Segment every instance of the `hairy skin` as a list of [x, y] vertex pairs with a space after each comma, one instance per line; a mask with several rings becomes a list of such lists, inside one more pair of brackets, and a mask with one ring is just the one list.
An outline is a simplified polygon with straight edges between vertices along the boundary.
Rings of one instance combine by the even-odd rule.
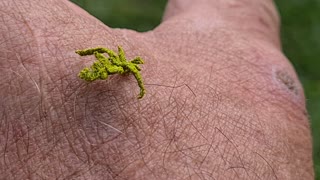
[[[151, 32], [142, 33], [121, 29], [111, 29], [66, 0], [1, 0], [0, 5], [0, 148], [0, 179], [182, 179], [313, 179], [311, 138], [305, 105], [303, 90], [291, 65], [281, 52], [278, 31], [279, 20], [273, 4], [271, 0], [170, 0], [166, 10], [163, 23]], [[136, 95], [139, 89], [133, 77], [129, 76], [116, 76], [107, 81], [101, 81], [88, 84], [78, 78], [77, 74], [82, 68], [91, 64], [94, 58], [80, 57], [73, 52], [77, 49], [101, 46], [115, 49], [119, 45], [123, 45], [129, 60], [138, 55], [146, 60], [141, 72], [148, 92], [142, 100], [137, 100]]]

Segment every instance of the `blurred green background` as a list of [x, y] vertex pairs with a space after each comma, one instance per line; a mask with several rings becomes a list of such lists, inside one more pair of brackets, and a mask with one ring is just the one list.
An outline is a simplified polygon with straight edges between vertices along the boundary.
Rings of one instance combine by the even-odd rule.
[[[307, 99], [307, 104], [311, 122], [313, 137], [315, 170], [317, 175], [316, 179], [320, 179], [320, 130], [319, 132], [320, 124], [320, 60], [316, 60], [320, 57], [320, 0], [275, 0], [282, 18], [282, 39], [284, 52], [294, 65], [304, 86]], [[144, 31], [151, 30], [160, 23], [164, 8], [167, 0], [72, 0], [77, 4], [102, 21], [106, 24], [111, 27], [129, 28], [139, 31]]]

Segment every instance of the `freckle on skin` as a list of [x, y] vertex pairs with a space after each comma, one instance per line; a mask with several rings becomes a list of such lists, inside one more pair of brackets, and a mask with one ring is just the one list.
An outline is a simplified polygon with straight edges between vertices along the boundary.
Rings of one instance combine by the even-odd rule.
[[276, 71], [276, 78], [279, 82], [284, 84], [287, 88], [290, 91], [297, 95], [298, 93], [297, 85], [293, 78], [285, 71], [279, 70], [281, 71]]

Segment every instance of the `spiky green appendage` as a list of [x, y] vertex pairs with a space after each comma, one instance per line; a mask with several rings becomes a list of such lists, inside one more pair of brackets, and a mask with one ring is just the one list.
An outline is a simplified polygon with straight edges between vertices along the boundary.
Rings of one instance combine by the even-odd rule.
[[[76, 53], [80, 55], [80, 56], [95, 55], [96, 59], [97, 59], [90, 68], [85, 68], [79, 72], [79, 76], [80, 78], [90, 82], [94, 81], [98, 79], [104, 80], [108, 78], [109, 75], [115, 74], [119, 74], [132, 73], [135, 77], [137, 81], [140, 88], [140, 92], [138, 98], [142, 98], [146, 92], [140, 71], [142, 69], [137, 65], [145, 63], [139, 56], [130, 61], [126, 61], [125, 54], [121, 46], [118, 46], [118, 54], [113, 51], [109, 49], [100, 47], [81, 50], [77, 50]], [[109, 57], [104, 56], [103, 53], [109, 54]]]

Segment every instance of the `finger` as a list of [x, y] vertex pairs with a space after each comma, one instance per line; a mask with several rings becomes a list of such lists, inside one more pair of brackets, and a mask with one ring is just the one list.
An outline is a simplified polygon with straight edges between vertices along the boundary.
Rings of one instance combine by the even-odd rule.
[[223, 26], [223, 28], [229, 28], [238, 30], [249, 35], [249, 36], [253, 35], [271, 42], [280, 48], [279, 31], [279, 18], [276, 9], [272, 0], [200, 0], [196, 1], [190, 0], [169, 0], [166, 9], [164, 17], [163, 16], [164, 21], [177, 20], [183, 20], [188, 19], [197, 23], [199, 27], [216, 27]]

